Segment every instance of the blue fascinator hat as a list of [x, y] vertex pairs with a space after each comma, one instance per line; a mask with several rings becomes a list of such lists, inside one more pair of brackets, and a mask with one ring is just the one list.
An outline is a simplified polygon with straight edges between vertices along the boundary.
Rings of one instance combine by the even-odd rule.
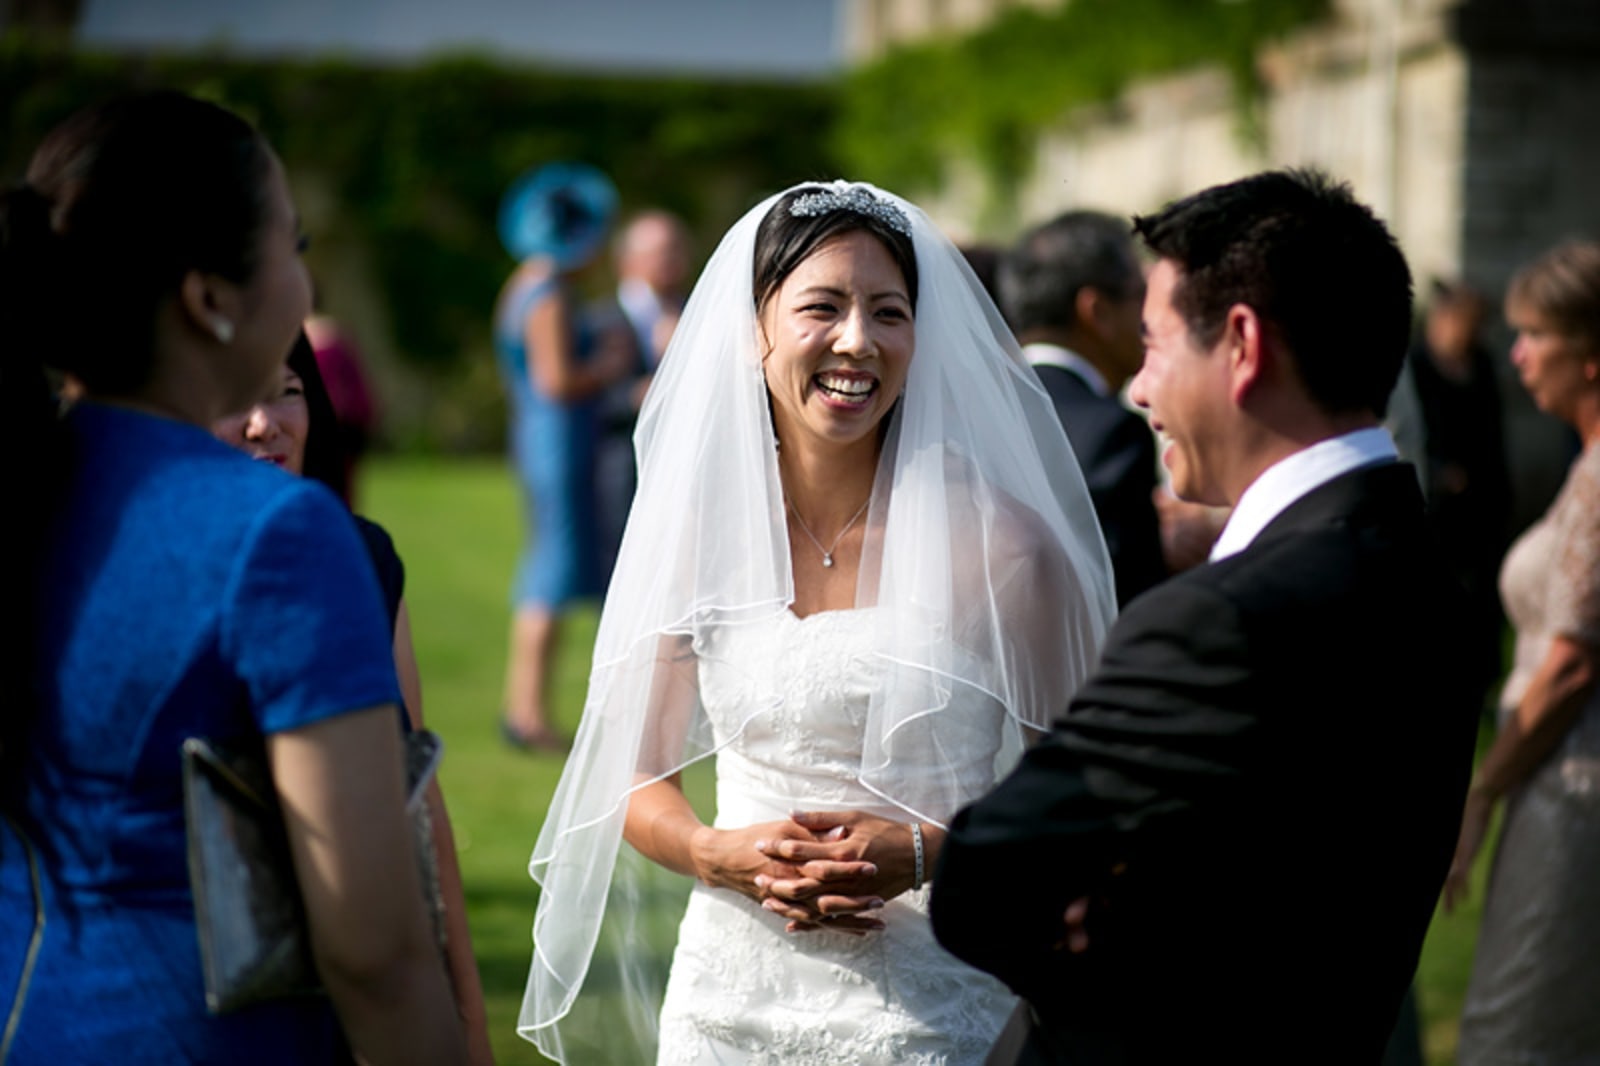
[[616, 213], [618, 197], [614, 184], [603, 172], [584, 163], [554, 162], [526, 172], [513, 183], [502, 200], [497, 227], [504, 248], [519, 261], [538, 255], [552, 257], [559, 269], [567, 270], [585, 263], [603, 242]]

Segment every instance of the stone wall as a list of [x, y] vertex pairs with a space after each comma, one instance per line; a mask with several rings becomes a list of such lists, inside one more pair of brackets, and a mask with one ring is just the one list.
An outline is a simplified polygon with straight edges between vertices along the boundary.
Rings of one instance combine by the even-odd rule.
[[[944, 188], [926, 199], [931, 213], [959, 237], [1007, 240], [1026, 225], [1072, 207], [1089, 207], [1125, 214], [1146, 211], [1193, 190], [1273, 166], [1318, 165], [1344, 179], [1390, 223], [1407, 255], [1421, 291], [1432, 277], [1465, 277], [1497, 302], [1515, 268], [1565, 236], [1600, 237], [1600, 0], [1339, 0], [1334, 19], [1275, 46], [1258, 58], [1265, 92], [1258, 104], [1252, 137], [1243, 135], [1246, 113], [1222, 71], [1201, 70], [1139, 84], [1111, 104], [1066, 115], [1036, 146], [1032, 173], [1014, 197], [996, 207], [993, 191], [969, 164], [957, 164]], [[1514, 522], [1520, 526], [1541, 511], [1559, 483], [1573, 444], [1569, 432], [1532, 410], [1507, 362], [1500, 363], [1518, 497]], [[1488, 339], [1495, 351], [1507, 351], [1511, 335], [1495, 315]]]

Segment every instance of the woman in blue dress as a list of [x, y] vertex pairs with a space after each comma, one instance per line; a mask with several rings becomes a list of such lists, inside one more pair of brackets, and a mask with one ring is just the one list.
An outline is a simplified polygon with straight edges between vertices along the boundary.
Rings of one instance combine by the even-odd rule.
[[[0, 1058], [15, 1062], [224, 1063], [465, 1062], [464, 1036], [423, 906], [404, 803], [393, 659], [375, 578], [340, 503], [324, 487], [246, 458], [211, 437], [208, 425], [267, 392], [309, 307], [297, 220], [280, 163], [260, 135], [231, 113], [176, 93], [133, 96], [78, 113], [46, 137], [21, 184], [0, 193], [0, 333], [6, 430], [14, 457], [12, 531], [25, 559], [7, 569], [6, 603], [28, 619], [11, 643], [0, 790], [0, 970], [8, 1012]], [[282, 808], [316, 963], [329, 996], [257, 1003], [222, 1016], [208, 1015], [186, 858], [180, 746], [195, 735], [229, 746], [264, 746]], [[57, 416], [43, 367], [66, 373], [83, 402]]]
[[494, 343], [510, 406], [510, 451], [522, 492], [527, 534], [512, 589], [513, 608], [502, 733], [509, 744], [524, 749], [561, 750], [564, 745], [552, 726], [548, 703], [549, 675], [563, 612], [576, 601], [600, 594], [593, 484], [594, 398], [632, 370], [632, 350], [626, 334], [585, 330], [567, 288], [569, 276], [592, 262], [601, 248], [616, 208], [616, 191], [603, 173], [581, 164], [555, 163], [531, 172], [514, 184], [502, 205], [499, 227], [503, 243], [520, 264], [501, 292], [494, 316]]

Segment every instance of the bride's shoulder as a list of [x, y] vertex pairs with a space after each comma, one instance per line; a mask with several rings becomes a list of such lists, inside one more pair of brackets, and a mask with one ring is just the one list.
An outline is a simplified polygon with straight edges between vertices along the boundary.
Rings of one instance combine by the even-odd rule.
[[958, 479], [968, 483], [959, 496], [961, 507], [951, 515], [952, 547], [968, 557], [975, 557], [977, 553], [993, 558], [1030, 557], [1049, 550], [1058, 542], [1049, 525], [1038, 511], [1007, 491], [984, 480], [963, 478], [947, 464], [947, 473], [956, 473]]

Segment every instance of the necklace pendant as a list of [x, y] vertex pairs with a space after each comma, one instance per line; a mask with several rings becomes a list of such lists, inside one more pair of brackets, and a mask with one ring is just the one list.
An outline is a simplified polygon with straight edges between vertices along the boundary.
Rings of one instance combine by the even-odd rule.
[[826, 568], [831, 568], [833, 565], [833, 561], [831, 553], [823, 553], [822, 565]]

